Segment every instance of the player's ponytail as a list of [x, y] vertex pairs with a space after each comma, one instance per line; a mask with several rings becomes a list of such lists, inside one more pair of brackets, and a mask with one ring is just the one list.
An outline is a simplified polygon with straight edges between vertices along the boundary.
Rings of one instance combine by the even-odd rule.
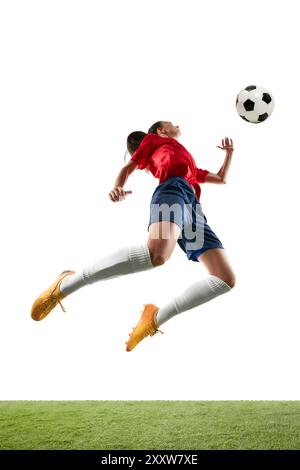
[[[135, 131], [128, 135], [127, 140], [127, 149], [125, 155], [126, 157], [127, 152], [132, 156], [135, 151], [136, 151], [144, 137], [147, 135], [145, 132], [139, 131]], [[125, 158], [124, 156], [124, 160], [125, 162]]]
[[[128, 135], [127, 140], [127, 148], [124, 155], [124, 161], [126, 164], [126, 158], [128, 152], [131, 156], [132, 156], [135, 151], [139, 146], [143, 139], [146, 135], [152, 133], [157, 134], [157, 129], [162, 128], [163, 126], [164, 121], [157, 121], [149, 128], [147, 134], [145, 132], [141, 131], [135, 131]], [[150, 175], [150, 171], [146, 168], [145, 169], [146, 173]]]
[[[145, 132], [141, 131], [135, 131], [128, 135], [127, 140], [127, 148], [124, 157], [124, 161], [126, 164], [126, 158], [128, 152], [131, 156], [132, 156], [135, 151], [139, 146], [143, 139], [147, 134]], [[145, 168], [146, 173], [149, 174], [149, 170]]]

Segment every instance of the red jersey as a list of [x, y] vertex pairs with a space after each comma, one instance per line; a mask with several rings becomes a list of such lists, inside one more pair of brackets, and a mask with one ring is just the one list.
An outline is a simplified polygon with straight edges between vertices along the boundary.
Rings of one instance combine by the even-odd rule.
[[181, 176], [185, 178], [188, 183], [194, 187], [197, 199], [200, 200], [201, 189], [199, 183], [204, 183], [206, 176], [210, 171], [197, 168], [194, 159], [184, 146], [175, 139], [170, 137], [162, 137], [157, 134], [149, 133], [144, 137], [136, 151], [133, 154], [130, 160], [134, 160], [138, 165], [138, 169], [143, 169], [148, 168], [154, 177], [158, 178], [160, 183], [173, 176]]

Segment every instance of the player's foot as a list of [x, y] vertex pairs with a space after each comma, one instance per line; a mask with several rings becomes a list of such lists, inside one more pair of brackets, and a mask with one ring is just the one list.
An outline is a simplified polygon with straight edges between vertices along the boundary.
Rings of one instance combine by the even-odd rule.
[[60, 301], [66, 296], [60, 291], [59, 287], [64, 277], [71, 274], [75, 274], [75, 272], [70, 270], [66, 271], [63, 271], [47, 289], [43, 293], [39, 295], [35, 301], [32, 306], [31, 313], [32, 320], [39, 321], [45, 318], [55, 307], [58, 303], [60, 305], [63, 311], [66, 311]]
[[158, 329], [158, 325], [156, 321], [156, 315], [159, 309], [160, 308], [153, 304], [144, 304], [144, 308], [141, 312], [142, 314], [140, 319], [136, 326], [137, 327], [133, 327], [133, 331], [128, 335], [130, 335], [129, 339], [126, 343], [126, 351], [130, 351], [143, 339], [149, 335], [152, 336], [158, 332], [164, 333]]

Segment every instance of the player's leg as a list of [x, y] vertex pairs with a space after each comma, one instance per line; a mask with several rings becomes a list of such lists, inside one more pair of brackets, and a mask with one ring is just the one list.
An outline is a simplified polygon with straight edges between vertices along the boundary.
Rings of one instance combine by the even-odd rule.
[[234, 272], [225, 249], [219, 248], [215, 248], [207, 250], [200, 255], [198, 259], [205, 267], [208, 273], [217, 277], [222, 280], [228, 285], [232, 288], [234, 287], [236, 280]]
[[198, 258], [208, 270], [209, 276], [198, 281], [193, 284], [180, 294], [173, 298], [173, 300], [159, 310], [156, 318], [158, 327], [175, 315], [200, 305], [220, 295], [230, 291], [235, 285], [235, 275], [224, 248], [211, 248], [203, 252]]
[[[180, 232], [180, 228], [175, 224], [165, 221], [154, 225], [151, 229], [148, 242], [139, 245], [135, 245], [121, 248], [102, 257], [95, 262], [89, 264], [77, 273], [73, 271], [66, 271], [60, 274], [53, 284], [40, 295], [35, 301], [32, 307], [31, 315], [34, 320], [42, 320], [59, 303], [62, 309], [65, 310], [61, 303], [62, 299], [79, 289], [87, 285], [125, 275], [151, 269], [164, 263], [169, 257], [173, 250]], [[154, 236], [157, 231], [158, 238]], [[167, 239], [164, 234], [169, 234]]]
[[[197, 204], [192, 210], [192, 217], [189, 217], [190, 210], [185, 212], [184, 221], [184, 226], [182, 232], [182, 237], [178, 242], [179, 246], [184, 250], [190, 260], [199, 262], [201, 258], [205, 256], [204, 261], [210, 273], [208, 277], [200, 280], [191, 285], [160, 308], [153, 304], [147, 304], [141, 318], [140, 322], [131, 334], [127, 346], [126, 350], [131, 351], [141, 339], [149, 335], [153, 336], [161, 325], [176, 315], [206, 302], [222, 294], [231, 290], [234, 285], [234, 273], [225, 254], [224, 248], [221, 242], [209, 226], [206, 218], [202, 212], [201, 205]], [[197, 249], [187, 249], [191, 244], [187, 241], [191, 233], [192, 221], [194, 221], [198, 229], [198, 234], [200, 241], [198, 240]], [[194, 197], [191, 192], [191, 202], [193, 203]], [[189, 236], [185, 237], [185, 230]], [[138, 326], [138, 335], [135, 334]], [[199, 241], [202, 247], [198, 246]]]
[[173, 250], [180, 232], [180, 228], [176, 224], [166, 221], [150, 224], [149, 234], [147, 242], [140, 245], [121, 248], [101, 258], [95, 262], [86, 266], [78, 273], [64, 278], [60, 287], [62, 292], [67, 295], [88, 284], [92, 284], [99, 281], [114, 278], [123, 275], [142, 271], [159, 266], [165, 262], [170, 256]]
[[211, 248], [203, 252], [198, 258], [206, 268], [209, 274], [206, 278], [201, 279], [194, 283], [182, 292], [176, 296], [168, 303], [157, 312], [156, 318], [157, 328], [174, 316], [211, 300], [220, 295], [230, 291], [235, 286], [235, 276], [227, 256], [224, 248]]
[[[152, 336], [158, 332], [161, 325], [176, 315], [205, 303], [215, 298], [220, 295], [230, 291], [234, 285], [234, 275], [232, 270], [226, 262], [226, 258], [221, 254], [215, 254], [210, 257], [206, 255], [206, 260], [211, 259], [207, 264], [211, 270], [213, 265], [215, 274], [211, 274], [207, 277], [199, 280], [188, 287], [182, 292], [178, 294], [160, 308], [154, 304], [145, 304], [140, 321], [130, 334], [126, 349], [127, 351], [131, 351], [142, 339], [149, 335]], [[216, 264], [218, 257], [222, 265], [218, 271]], [[215, 250], [221, 250], [219, 247]]]
[[[152, 262], [157, 266], [165, 263], [170, 257], [175, 247], [182, 229], [176, 222], [161, 221], [159, 222], [154, 222], [149, 225], [149, 236], [147, 241], [151, 255]], [[155, 316], [158, 308], [155, 304], [144, 304], [140, 320], [129, 335], [130, 337], [126, 343], [126, 350], [130, 351], [145, 337], [149, 335], [153, 336], [158, 330], [155, 320]]]
[[189, 260], [197, 262], [201, 261], [206, 267], [209, 273], [207, 277], [199, 280], [188, 287], [160, 308], [156, 314], [155, 320], [157, 328], [176, 315], [183, 312], [196, 307], [211, 300], [220, 295], [231, 290], [235, 283], [233, 270], [226, 255], [223, 245], [217, 236], [208, 224], [206, 216], [203, 212], [201, 204], [195, 198], [191, 191], [187, 189], [186, 193], [189, 198], [190, 206], [185, 206], [188, 210], [184, 212], [184, 223], [182, 233], [182, 237], [178, 242], [179, 245], [185, 252]]
[[165, 220], [165, 221], [151, 223], [149, 227], [149, 234], [147, 242], [149, 249], [152, 263], [154, 266], [158, 266], [164, 264], [170, 257], [176, 245], [178, 239], [181, 232], [181, 227], [175, 223], [171, 222]]

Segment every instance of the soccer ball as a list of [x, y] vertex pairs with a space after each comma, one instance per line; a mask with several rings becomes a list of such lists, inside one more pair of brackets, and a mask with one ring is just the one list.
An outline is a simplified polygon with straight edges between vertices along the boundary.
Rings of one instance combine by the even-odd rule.
[[239, 92], [236, 99], [236, 107], [237, 111], [241, 118], [248, 122], [255, 123], [259, 123], [264, 121], [272, 114], [274, 107], [274, 100], [272, 95], [269, 90], [263, 87], [254, 85], [250, 85], [244, 89]]

